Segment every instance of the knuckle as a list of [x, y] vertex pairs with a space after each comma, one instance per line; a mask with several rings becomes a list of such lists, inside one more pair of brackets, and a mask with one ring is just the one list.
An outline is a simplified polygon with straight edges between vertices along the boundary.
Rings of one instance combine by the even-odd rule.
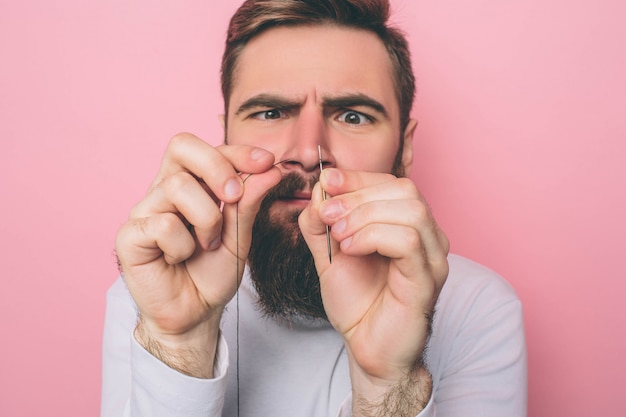
[[367, 224], [371, 223], [376, 217], [376, 212], [377, 208], [375, 204], [365, 204], [358, 206], [358, 210], [355, 211], [355, 214], [358, 215], [360, 222]]
[[163, 161], [175, 160], [183, 159], [187, 149], [192, 146], [195, 141], [196, 141], [196, 137], [190, 133], [186, 132], [180, 132], [172, 137], [170, 140], [166, 150], [166, 155]]
[[[155, 223], [155, 226], [158, 234], [171, 234], [177, 231], [183, 225], [181, 220], [176, 214], [172, 213], [165, 213], [160, 215]], [[146, 224], [147, 226], [147, 219], [145, 219], [145, 222], [139, 221], [138, 226], [143, 228], [147, 235]], [[142, 222], [144, 225], [142, 226]]]
[[179, 148], [187, 144], [192, 140], [193, 136], [191, 133], [187, 132], [180, 132], [171, 137], [171, 138], [169, 142], [168, 148], [174, 150]]
[[422, 252], [423, 250], [423, 246], [421, 238], [417, 230], [408, 227], [405, 231], [402, 241], [405, 246], [412, 249], [413, 251], [417, 251]]
[[187, 172], [182, 171], [176, 173], [169, 177], [165, 181], [165, 186], [167, 190], [168, 194], [174, 193], [183, 190], [185, 190], [193, 186], [198, 181], [192, 175]]
[[430, 213], [428, 207], [419, 200], [414, 200], [411, 208], [408, 213], [410, 225], [419, 225], [424, 223], [430, 221]]

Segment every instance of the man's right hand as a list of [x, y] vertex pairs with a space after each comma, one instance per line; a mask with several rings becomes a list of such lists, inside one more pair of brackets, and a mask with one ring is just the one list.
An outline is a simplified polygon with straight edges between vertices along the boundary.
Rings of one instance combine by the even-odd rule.
[[[269, 190], [280, 181], [281, 174], [278, 168], [273, 167], [274, 157], [270, 152], [246, 145], [213, 147], [194, 136], [186, 133], [177, 135], [170, 142], [158, 173], [147, 194], [132, 210], [128, 221], [119, 229], [116, 240], [116, 251], [125, 281], [139, 309], [140, 317], [135, 336], [140, 344], [155, 356], [171, 367], [189, 375], [207, 378], [212, 376], [221, 312], [236, 292], [241, 279], [250, 245], [252, 226], [262, 200]], [[241, 172], [255, 175], [249, 177], [244, 188]]]

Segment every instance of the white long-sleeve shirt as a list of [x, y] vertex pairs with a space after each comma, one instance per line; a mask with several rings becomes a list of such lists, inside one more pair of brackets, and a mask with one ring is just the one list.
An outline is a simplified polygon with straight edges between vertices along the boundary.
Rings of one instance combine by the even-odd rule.
[[[263, 316], [256, 305], [257, 295], [246, 275], [239, 291], [239, 341], [237, 345], [237, 315], [236, 298], [231, 302], [223, 316], [213, 380], [194, 378], [173, 370], [145, 351], [132, 337], [137, 318], [136, 306], [122, 280], [118, 279], [108, 292], [104, 335], [103, 368], [102, 417], [139, 416], [162, 417], [176, 416], [201, 417], [223, 416], [288, 417], [330, 417], [351, 415], [351, 390], [346, 353], [341, 336], [326, 322], [281, 323]], [[433, 381], [433, 395], [420, 417], [518, 417], [526, 416], [527, 379], [526, 374], [526, 355], [521, 303], [512, 288], [492, 271], [459, 256], [449, 255], [450, 272], [438, 302], [426, 359]], [[239, 384], [237, 384], [237, 361], [239, 365]]]

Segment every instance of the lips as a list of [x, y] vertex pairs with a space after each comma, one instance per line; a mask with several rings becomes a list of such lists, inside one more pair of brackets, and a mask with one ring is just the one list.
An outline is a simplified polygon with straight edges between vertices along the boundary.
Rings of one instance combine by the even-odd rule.
[[268, 194], [265, 199], [266, 202], [270, 204], [274, 201], [283, 202], [290, 205], [294, 204], [300, 206], [304, 206], [308, 205], [311, 199], [312, 191], [314, 185], [318, 179], [316, 176], [305, 177], [301, 174], [295, 173], [288, 173], [283, 178]]
[[311, 198], [311, 193], [309, 192], [298, 192], [293, 195], [292, 199], [305, 200], [310, 200]]
[[278, 200], [288, 203], [294, 203], [298, 205], [308, 205], [311, 198], [311, 192], [298, 192], [288, 195], [283, 195], [278, 198]]
[[289, 195], [283, 195], [278, 197], [279, 200], [289, 201], [290, 200], [304, 200], [309, 201], [311, 198], [311, 193], [309, 192], [297, 192], [297, 193]]

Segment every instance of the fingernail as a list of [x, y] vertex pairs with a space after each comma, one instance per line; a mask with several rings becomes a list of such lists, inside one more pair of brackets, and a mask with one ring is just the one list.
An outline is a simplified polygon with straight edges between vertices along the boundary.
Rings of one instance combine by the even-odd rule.
[[330, 186], [337, 186], [341, 185], [342, 181], [342, 176], [340, 172], [336, 170], [332, 169], [327, 169], [323, 171], [322, 172], [322, 176], [323, 174], [326, 183]]
[[344, 209], [340, 201], [332, 200], [325, 204], [322, 210], [322, 214], [330, 218], [335, 218], [340, 216], [344, 213]]
[[257, 161], [264, 158], [267, 158], [269, 152], [263, 149], [259, 148], [256, 148], [251, 151], [250, 156], [250, 157], [253, 161]]
[[343, 219], [332, 225], [333, 232], [334, 231], [340, 234], [344, 232], [346, 228], [346, 225], [347, 223], [345, 219]]
[[238, 178], [230, 178], [226, 183], [224, 187], [224, 192], [226, 196], [226, 197], [233, 198], [238, 197], [241, 193], [241, 186], [240, 179]]

